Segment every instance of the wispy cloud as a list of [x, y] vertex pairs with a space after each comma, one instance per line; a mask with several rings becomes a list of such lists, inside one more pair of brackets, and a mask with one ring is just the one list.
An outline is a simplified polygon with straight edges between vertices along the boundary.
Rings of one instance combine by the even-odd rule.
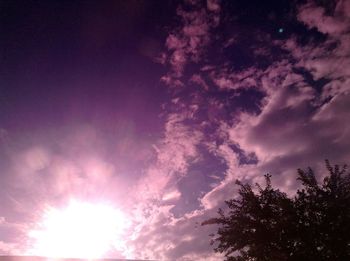
[[166, 46], [168, 50], [166, 57], [167, 57], [166, 62], [170, 67], [170, 72], [161, 79], [167, 84], [171, 86], [181, 86], [180, 79], [183, 75], [186, 65], [191, 62], [198, 63], [205, 55], [205, 49], [211, 40], [211, 29], [216, 27], [220, 20], [220, 5], [218, 1], [208, 1], [206, 7], [202, 5], [200, 1], [188, 1], [178, 7], [177, 12], [178, 17], [181, 19], [181, 25], [173, 30], [170, 33], [166, 40]]
[[[11, 190], [5, 188], [7, 205], [0, 204], [0, 208], [5, 218], [0, 217], [0, 234], [9, 229], [15, 230], [23, 239], [0, 238], [0, 252], [5, 254], [21, 252], [18, 243], [27, 244], [25, 233], [40, 215], [47, 204], [58, 205], [72, 197], [88, 199], [107, 199], [124, 212], [132, 224], [125, 239], [126, 250], [117, 254], [132, 258], [171, 260], [222, 260], [222, 256], [214, 254], [209, 235], [216, 230], [216, 226], [199, 226], [203, 221], [216, 215], [217, 208], [222, 207], [224, 200], [237, 195], [236, 178], [251, 183], [263, 181], [263, 175], [269, 172], [273, 175], [273, 182], [286, 192], [292, 193], [296, 190], [295, 173], [296, 168], [310, 166], [318, 168], [325, 158], [344, 164], [350, 155], [350, 129], [344, 120], [350, 118], [350, 55], [350, 1], [340, 1], [331, 9], [318, 5], [313, 0], [298, 6], [294, 15], [298, 30], [282, 35], [275, 36], [269, 31], [246, 29], [243, 24], [238, 28], [229, 5], [224, 6], [220, 1], [209, 0], [205, 2], [187, 0], [176, 8], [176, 26], [168, 30], [163, 53], [157, 59], [168, 71], [159, 77], [168, 90], [169, 100], [164, 103], [159, 116], [164, 124], [161, 132], [156, 134], [156, 138], [142, 139], [128, 127], [124, 130], [122, 125], [118, 123], [114, 134], [107, 138], [94, 127], [77, 127], [59, 135], [50, 133], [29, 142], [20, 142], [7, 130], [0, 128], [0, 144], [6, 146], [5, 154], [10, 163], [3, 170], [6, 184], [11, 184]], [[175, 208], [186, 202], [188, 194], [193, 198], [192, 205], [179, 213]], [[243, 30], [249, 30], [250, 43], [240, 43], [241, 34], [248, 34]], [[300, 28], [311, 35], [306, 40], [297, 35]], [[240, 50], [248, 50], [249, 57], [237, 58]], [[22, 220], [9, 219], [11, 211], [20, 215]], [[186, 188], [180, 186], [186, 179], [191, 181]], [[211, 170], [208, 165], [213, 165], [220, 173]], [[201, 179], [205, 179], [206, 186], [202, 186]]]
[[[219, 104], [220, 111], [229, 111], [236, 107], [235, 114], [216, 114], [216, 118], [199, 117], [189, 120], [185, 118], [177, 118], [177, 125], [167, 123], [165, 133], [179, 133], [173, 136], [178, 141], [183, 137], [188, 141], [195, 140], [196, 148], [178, 142], [173, 148], [178, 152], [182, 146], [188, 154], [167, 153], [157, 159], [164, 162], [172, 162], [171, 166], [180, 170], [185, 176], [192, 161], [183, 161], [186, 157], [206, 151], [225, 163], [226, 169], [216, 186], [201, 195], [199, 209], [183, 218], [174, 217], [171, 211], [176, 201], [162, 209], [162, 215], [155, 214], [157, 222], [150, 222], [151, 230], [142, 230], [135, 246], [141, 253], [143, 248], [158, 249], [145, 255], [157, 258], [187, 260], [196, 257], [209, 258], [209, 252], [204, 250], [203, 231], [209, 234], [213, 229], [206, 225], [204, 230], [189, 229], [188, 225], [215, 216], [216, 209], [223, 206], [223, 201], [235, 195], [236, 189], [234, 182], [237, 178], [250, 183], [263, 182], [263, 175], [269, 172], [273, 175], [273, 182], [283, 190], [292, 194], [298, 186], [295, 180], [295, 168], [310, 166], [318, 169], [325, 158], [343, 163], [350, 157], [349, 145], [350, 135], [349, 129], [341, 121], [350, 117], [348, 105], [350, 101], [348, 82], [348, 40], [349, 34], [348, 1], [339, 1], [332, 14], [327, 13], [325, 9], [312, 2], [298, 7], [297, 18], [309, 29], [313, 28], [326, 35], [325, 41], [300, 43], [294, 34], [284, 40], [273, 40], [269, 37], [265, 37], [267, 48], [256, 52], [255, 56], [267, 56], [272, 62], [267, 66], [250, 66], [237, 69], [231, 65], [234, 61], [208, 65], [203, 60], [203, 50], [210, 45], [215, 33], [209, 31], [217, 25], [203, 18], [209, 13], [195, 7], [196, 19], [179, 8], [178, 14], [183, 18], [183, 31], [171, 32], [166, 43], [168, 49], [171, 68], [168, 77], [181, 80], [182, 87], [188, 85], [182, 78], [187, 62], [203, 63], [198, 72], [192, 72], [188, 82], [203, 87], [206, 92], [202, 94], [196, 90], [187, 90], [186, 96], [201, 97], [207, 101], [209, 96], [212, 104]], [[263, 93], [257, 110], [249, 111], [232, 103], [230, 108], [225, 101], [227, 95], [243, 99], [243, 90], [252, 89]], [[205, 138], [195, 139], [196, 135], [182, 136], [178, 134], [193, 130], [197, 130], [199, 126], [206, 126], [201, 130]], [[224, 48], [229, 48], [236, 43], [236, 35], [230, 35]], [[177, 94], [176, 103], [179, 110], [183, 97]], [[187, 109], [196, 101], [201, 99], [187, 99]], [[219, 12], [220, 8], [212, 6], [209, 2], [207, 8]], [[199, 103], [207, 117], [211, 111]], [[280, 55], [273, 53], [278, 48]], [[158, 149], [158, 153], [165, 153]], [[202, 77], [205, 71], [206, 78]]]

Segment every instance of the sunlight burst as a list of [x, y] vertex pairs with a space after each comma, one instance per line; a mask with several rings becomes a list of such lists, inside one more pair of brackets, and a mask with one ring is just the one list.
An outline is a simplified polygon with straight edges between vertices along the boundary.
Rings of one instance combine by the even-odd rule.
[[108, 205], [93, 204], [76, 201], [71, 201], [67, 207], [63, 209], [49, 208], [44, 215], [42, 221], [38, 224], [38, 228], [29, 232], [29, 236], [34, 240], [34, 246], [29, 252], [31, 254], [49, 257], [93, 258], [100, 258], [111, 249], [123, 245], [122, 234], [129, 225], [127, 220], [122, 212]]

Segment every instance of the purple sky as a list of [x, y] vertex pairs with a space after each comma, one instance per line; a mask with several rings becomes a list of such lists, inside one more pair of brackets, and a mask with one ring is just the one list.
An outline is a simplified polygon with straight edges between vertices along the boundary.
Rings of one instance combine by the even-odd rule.
[[0, 254], [26, 254], [33, 244], [29, 232], [36, 228], [47, 208], [64, 208], [72, 199], [90, 203], [106, 202], [121, 211], [129, 223], [122, 237], [123, 246], [110, 248], [105, 257], [171, 260], [222, 260], [214, 253], [209, 236], [217, 227], [197, 225], [205, 220], [215, 216], [218, 208], [224, 206], [224, 200], [235, 196], [237, 189], [233, 181], [261, 182], [267, 171], [273, 175], [273, 184], [291, 194], [297, 189], [296, 169], [310, 166], [317, 170], [323, 168], [325, 158], [337, 164], [349, 163], [350, 149], [350, 1], [260, 1], [195, 1], [1, 1], [0, 6], [0, 185]]

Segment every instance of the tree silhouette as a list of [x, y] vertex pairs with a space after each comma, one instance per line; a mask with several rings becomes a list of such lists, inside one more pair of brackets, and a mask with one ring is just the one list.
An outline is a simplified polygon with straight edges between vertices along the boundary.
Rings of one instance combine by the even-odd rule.
[[326, 167], [329, 173], [323, 180], [323, 184], [319, 184], [312, 169], [304, 170], [299, 169], [297, 179], [301, 181], [302, 186], [293, 198], [271, 186], [271, 175], [265, 175], [266, 184], [263, 189], [258, 183], [255, 191], [250, 184], [243, 184], [237, 180], [236, 184], [240, 186], [238, 198], [225, 201], [228, 207], [228, 213], [219, 208], [219, 217], [205, 221], [201, 225], [212, 224], [218, 224], [219, 228], [213, 242], [218, 243], [214, 251], [226, 254], [226, 260], [235, 261], [328, 261], [343, 261], [350, 260], [350, 175], [347, 171], [346, 165], [341, 168], [336, 164], [333, 168], [326, 159]]

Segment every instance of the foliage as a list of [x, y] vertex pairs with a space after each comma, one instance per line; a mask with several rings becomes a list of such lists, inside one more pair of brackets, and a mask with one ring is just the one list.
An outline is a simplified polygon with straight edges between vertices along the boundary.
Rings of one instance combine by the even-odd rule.
[[291, 197], [277, 189], [271, 187], [271, 175], [265, 175], [266, 184], [264, 188], [256, 183], [256, 191], [248, 184], [243, 184], [239, 181], [235, 182], [240, 186], [239, 197], [226, 201], [228, 208], [228, 214], [220, 209], [218, 218], [212, 219], [207, 224], [214, 223], [220, 225], [214, 240], [217, 244], [215, 252], [225, 253], [226, 260], [235, 261], [318, 261], [341, 261], [350, 260], [350, 176], [345, 166], [341, 168], [336, 164], [333, 168], [327, 160], [326, 165], [329, 175], [323, 179], [323, 183], [319, 184], [312, 169], [304, 170], [298, 169], [298, 179], [302, 182], [302, 188], [298, 190], [295, 196]]

